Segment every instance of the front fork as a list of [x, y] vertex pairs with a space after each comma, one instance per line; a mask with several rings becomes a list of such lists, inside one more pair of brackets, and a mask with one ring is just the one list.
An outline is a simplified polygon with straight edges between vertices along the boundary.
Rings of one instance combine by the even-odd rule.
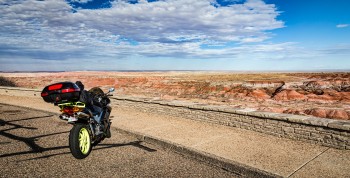
[[94, 125], [96, 125], [96, 121], [91, 117], [90, 116], [89, 122], [89, 126], [92, 134], [92, 138], [95, 138], [96, 134], [95, 135], [95, 130], [93, 126]]

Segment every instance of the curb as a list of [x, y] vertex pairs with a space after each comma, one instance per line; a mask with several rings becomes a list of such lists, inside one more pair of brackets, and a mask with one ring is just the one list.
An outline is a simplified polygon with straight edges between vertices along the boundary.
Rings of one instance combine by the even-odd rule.
[[146, 142], [152, 144], [160, 146], [165, 149], [172, 151], [179, 154], [199, 161], [204, 162], [210, 165], [218, 167], [242, 177], [252, 177], [267, 178], [271, 178], [282, 177], [282, 176], [275, 174], [262, 170], [246, 165], [230, 160], [205, 152], [188, 147], [172, 142], [140, 133], [135, 131], [127, 130], [122, 128], [114, 127], [118, 132], [136, 137], [138, 140]]

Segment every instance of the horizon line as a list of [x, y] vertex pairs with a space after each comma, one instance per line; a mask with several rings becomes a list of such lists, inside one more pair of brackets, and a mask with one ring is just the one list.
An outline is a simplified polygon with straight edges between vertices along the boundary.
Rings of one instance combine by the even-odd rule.
[[60, 71], [56, 70], [58, 71], [53, 70], [53, 71], [30, 70], [16, 71], [18, 70], [8, 71], [0, 71], [0, 73], [51, 73], [70, 72], [240, 72], [238, 73], [245, 72], [350, 72], [350, 69], [313, 69], [309, 70], [71, 70], [63, 71], [65, 70]]

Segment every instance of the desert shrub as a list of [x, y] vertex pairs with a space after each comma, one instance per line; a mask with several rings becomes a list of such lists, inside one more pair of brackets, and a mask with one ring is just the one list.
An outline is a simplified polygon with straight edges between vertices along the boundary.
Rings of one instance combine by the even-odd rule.
[[15, 83], [4, 77], [0, 76], [0, 86], [4, 86], [15, 87], [17, 86]]

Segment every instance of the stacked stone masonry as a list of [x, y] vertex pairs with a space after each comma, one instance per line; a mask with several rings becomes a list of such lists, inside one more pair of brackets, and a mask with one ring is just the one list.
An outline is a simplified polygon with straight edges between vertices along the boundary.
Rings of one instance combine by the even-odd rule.
[[189, 119], [217, 124], [245, 129], [281, 137], [309, 142], [339, 149], [346, 149], [350, 150], [350, 122], [330, 119], [318, 118], [310, 116], [305, 116], [273, 113], [244, 110], [239, 110], [223, 106], [215, 106], [181, 102], [170, 102], [155, 100], [151, 100], [136, 98], [131, 98], [115, 97], [113, 103], [119, 107], [133, 108], [144, 112], [184, 118]]

